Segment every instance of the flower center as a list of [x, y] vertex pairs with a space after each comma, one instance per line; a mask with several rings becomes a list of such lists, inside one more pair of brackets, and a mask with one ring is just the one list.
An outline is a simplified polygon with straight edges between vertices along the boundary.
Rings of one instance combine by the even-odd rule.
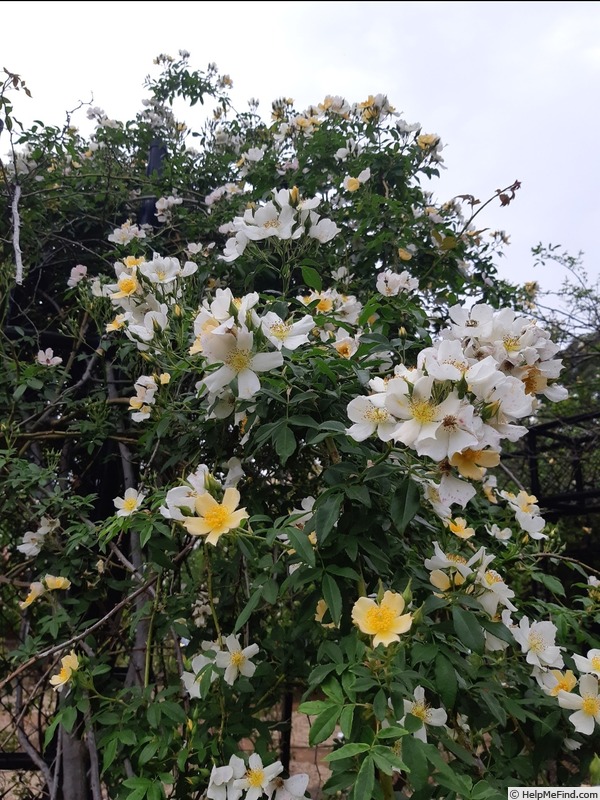
[[600, 656], [594, 656], [590, 661], [593, 670], [599, 672], [600, 672]]
[[443, 418], [442, 423], [443, 428], [449, 431], [455, 431], [458, 427], [458, 421], [456, 417], [452, 415], [450, 415]]
[[547, 381], [539, 369], [535, 367], [531, 367], [527, 371], [525, 375], [522, 379], [526, 394], [535, 394], [547, 387]]
[[528, 640], [531, 651], [535, 654], [540, 654], [546, 649], [546, 645], [543, 637], [540, 633], [532, 633], [529, 634]]
[[366, 614], [366, 620], [367, 624], [375, 634], [385, 634], [390, 632], [395, 615], [393, 611], [386, 606], [370, 608]]
[[412, 715], [417, 717], [425, 723], [428, 717], [428, 707], [425, 703], [415, 702], [410, 712]]
[[468, 363], [457, 360], [451, 359], [444, 362], [443, 363], [451, 365], [455, 367], [463, 373], [467, 371], [469, 367]]
[[231, 654], [231, 664], [236, 667], [239, 668], [242, 666], [246, 659], [246, 658], [241, 650], [235, 651]]
[[503, 342], [505, 349], [509, 352], [517, 352], [520, 348], [520, 343], [518, 337], [507, 336], [503, 337]]
[[433, 420], [435, 413], [435, 408], [429, 401], [423, 400], [418, 400], [410, 402], [410, 409], [415, 420], [422, 424], [430, 422]]
[[273, 219], [266, 221], [263, 226], [265, 228], [277, 228], [281, 225], [280, 224], [278, 219]]
[[348, 191], [353, 192], [357, 190], [360, 186], [360, 182], [357, 178], [351, 177], [350, 177], [347, 182], [347, 183], [346, 187]]
[[61, 683], [66, 683], [69, 679], [71, 675], [72, 671], [69, 667], [62, 667], [60, 670], [58, 677], [59, 677]]
[[488, 570], [485, 574], [485, 579], [488, 585], [493, 585], [498, 583], [502, 583], [503, 581], [502, 577], [494, 570]]
[[250, 788], [262, 788], [264, 781], [264, 770], [256, 768], [247, 771], [246, 775], [246, 779], [248, 783]]
[[339, 355], [345, 358], [350, 358], [352, 354], [350, 345], [347, 343], [343, 343], [345, 344], [336, 345], [336, 349]]
[[567, 675], [560, 677], [555, 687], [551, 691], [551, 695], [556, 696], [560, 690], [570, 692], [573, 687], [572, 682]]
[[218, 528], [222, 527], [229, 515], [229, 511], [223, 505], [219, 505], [210, 509], [204, 516], [205, 521], [213, 528]]
[[125, 510], [130, 512], [135, 510], [137, 506], [137, 499], [135, 498], [128, 498], [124, 500], [123, 507]]
[[159, 280], [160, 281], [164, 281], [167, 276], [167, 274], [165, 270], [161, 269], [156, 271], [156, 275]]
[[520, 499], [519, 504], [520, 510], [526, 513], [532, 513], [533, 506], [537, 501], [537, 497], [530, 495], [526, 495]]
[[454, 563], [465, 564], [467, 563], [465, 558], [457, 554], [446, 554], [446, 556], [447, 560], [452, 562]]
[[270, 331], [272, 335], [280, 341], [284, 341], [287, 337], [291, 329], [291, 326], [283, 322], [277, 322], [270, 326]]
[[134, 277], [130, 276], [120, 277], [118, 284], [119, 288], [124, 294], [129, 295], [135, 292], [137, 288], [137, 281]]
[[368, 420], [377, 424], [384, 423], [388, 421], [389, 415], [386, 409], [373, 407], [366, 410], [364, 414], [364, 418]]
[[331, 311], [333, 304], [332, 300], [328, 298], [322, 298], [317, 305], [316, 309], [320, 312], [325, 313]]
[[589, 695], [583, 695], [582, 710], [585, 714], [596, 717], [600, 712], [600, 697]]
[[252, 355], [251, 351], [238, 349], [237, 348], [232, 351], [226, 363], [237, 373], [238, 373], [248, 368], [252, 359]]

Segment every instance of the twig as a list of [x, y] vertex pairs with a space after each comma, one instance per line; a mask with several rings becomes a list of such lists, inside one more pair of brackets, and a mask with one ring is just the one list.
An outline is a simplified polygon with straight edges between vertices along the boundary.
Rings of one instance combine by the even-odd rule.
[[30, 658], [16, 669], [0, 682], [0, 690], [21, 673], [38, 661], [51, 656], [68, 648], [85, 638], [91, 633], [101, 627], [115, 614], [144, 592], [156, 581], [158, 576], [155, 575], [149, 579], [142, 585], [112, 608], [109, 612], [96, 622], [78, 634], [72, 637], [65, 642], [47, 649]]
[[524, 486], [521, 482], [501, 460], [499, 466], [508, 476], [518, 487], [522, 491], [526, 491]]
[[586, 571], [596, 573], [594, 574], [600, 575], [600, 570], [590, 566], [583, 562], [574, 558], [555, 553], [549, 553], [543, 552], [541, 553], [536, 553], [532, 554], [532, 558], [552, 558], [577, 564], [586, 570]]

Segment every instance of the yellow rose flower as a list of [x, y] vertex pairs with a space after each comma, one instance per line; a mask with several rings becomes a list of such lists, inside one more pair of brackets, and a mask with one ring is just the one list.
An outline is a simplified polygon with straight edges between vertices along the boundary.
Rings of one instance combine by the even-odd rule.
[[362, 597], [357, 600], [352, 609], [352, 620], [363, 633], [374, 636], [373, 643], [375, 647], [379, 644], [387, 645], [400, 640], [400, 634], [407, 632], [411, 627], [413, 618], [411, 614], [402, 614], [405, 606], [405, 602], [402, 595], [388, 590], [384, 594], [380, 604], [370, 598]]
[[238, 527], [244, 519], [250, 517], [245, 508], [237, 509], [240, 499], [240, 493], [235, 488], [227, 488], [224, 494], [223, 501], [220, 505], [209, 493], [198, 496], [195, 501], [195, 509], [198, 516], [185, 518], [183, 524], [189, 533], [195, 536], [207, 536], [207, 540], [211, 545], [216, 545], [220, 536]]
[[71, 678], [73, 673], [79, 669], [79, 659], [73, 650], [61, 659], [61, 667], [59, 673], [58, 673], [50, 678], [50, 683], [54, 689], [60, 692]]

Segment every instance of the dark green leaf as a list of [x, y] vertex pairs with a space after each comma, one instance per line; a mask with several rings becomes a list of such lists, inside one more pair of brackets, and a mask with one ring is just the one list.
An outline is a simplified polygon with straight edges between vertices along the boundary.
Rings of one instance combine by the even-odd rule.
[[485, 642], [484, 635], [478, 619], [474, 614], [458, 606], [452, 607], [452, 613], [455, 632], [460, 641], [468, 648], [474, 652], [482, 654], [484, 650]]
[[340, 590], [334, 578], [330, 574], [324, 573], [322, 581], [322, 586], [323, 596], [328, 608], [333, 621], [337, 625], [340, 619], [342, 610], [342, 598]]
[[318, 715], [311, 727], [309, 735], [309, 745], [314, 746], [324, 741], [331, 736], [335, 728], [337, 720], [342, 710], [339, 704], [335, 704], [330, 706]]
[[371, 745], [364, 743], [349, 743], [334, 751], [325, 757], [324, 760], [330, 762], [352, 757], [369, 750]]
[[454, 668], [448, 659], [444, 656], [440, 654], [436, 657], [435, 666], [436, 687], [444, 704], [448, 708], [452, 708], [455, 702], [458, 689], [458, 684]]
[[410, 522], [420, 508], [420, 495], [417, 484], [409, 478], [406, 478], [395, 493], [390, 504], [390, 512], [392, 521], [399, 533], [403, 533]]
[[342, 493], [330, 493], [318, 507], [315, 512], [314, 517], [316, 531], [319, 544], [323, 544], [326, 540], [334, 526], [338, 521], [340, 513], [340, 508], [343, 498]]
[[234, 633], [240, 630], [241, 628], [246, 622], [260, 601], [262, 594], [262, 587], [258, 587], [250, 597], [244, 608], [239, 615], [234, 626]]
[[306, 563], [313, 567], [314, 567], [316, 562], [315, 551], [313, 546], [305, 532], [294, 527], [290, 527], [285, 529], [289, 539], [299, 557]]
[[304, 283], [310, 288], [320, 292], [322, 288], [322, 281], [318, 272], [310, 266], [302, 265], [301, 269]]
[[277, 428], [273, 438], [274, 438], [275, 449], [281, 461], [283, 466], [296, 449], [296, 440], [291, 428], [286, 425], [282, 425]]
[[348, 740], [351, 736], [355, 709], [355, 705], [345, 705], [340, 715], [339, 724], [343, 734]]

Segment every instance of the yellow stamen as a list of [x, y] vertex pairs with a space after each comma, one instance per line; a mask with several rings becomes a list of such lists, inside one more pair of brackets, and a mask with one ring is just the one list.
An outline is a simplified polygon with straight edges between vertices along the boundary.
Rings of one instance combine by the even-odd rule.
[[265, 778], [263, 769], [256, 768], [255, 769], [251, 769], [246, 772], [246, 780], [248, 781], [249, 787], [254, 788], [262, 788]]
[[252, 359], [252, 355], [251, 351], [238, 349], [237, 348], [232, 351], [227, 360], [226, 364], [237, 373], [247, 369]]
[[386, 606], [372, 607], [368, 610], [365, 616], [367, 624], [372, 629], [375, 634], [385, 634], [389, 633], [393, 622], [396, 616], [392, 610]]

